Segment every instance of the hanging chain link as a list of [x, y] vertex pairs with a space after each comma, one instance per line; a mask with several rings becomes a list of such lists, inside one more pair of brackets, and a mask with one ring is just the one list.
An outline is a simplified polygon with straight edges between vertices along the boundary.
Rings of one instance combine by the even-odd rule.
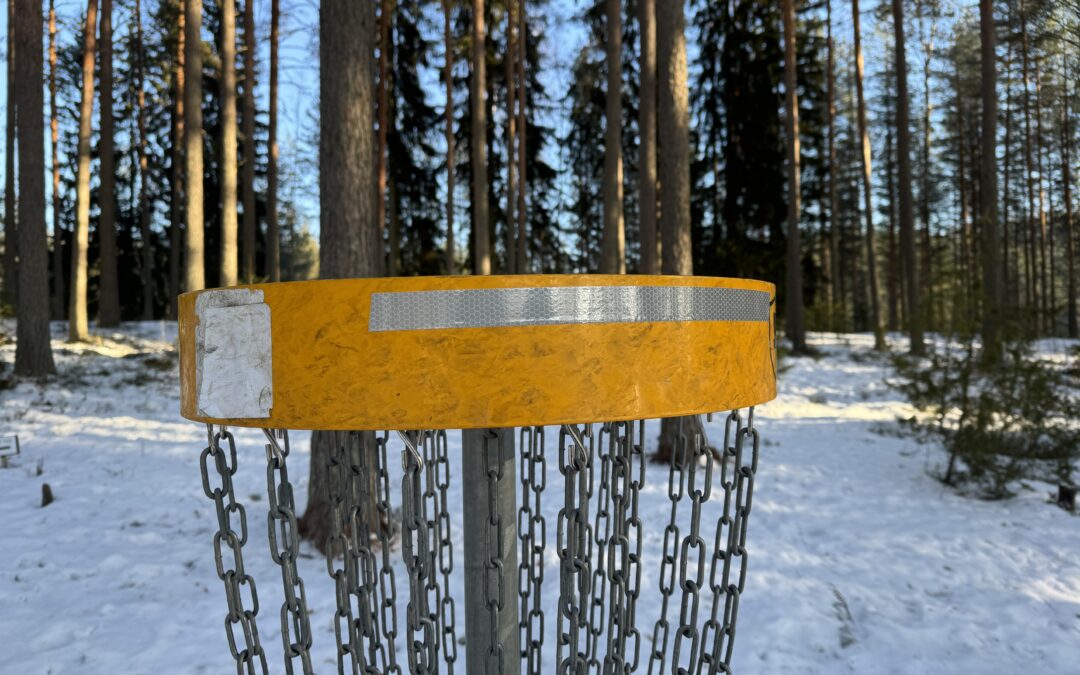
[[[641, 552], [640, 521], [638, 514], [638, 496], [644, 473], [644, 460], [641, 446], [634, 442], [634, 422], [620, 422], [604, 426], [609, 440], [612, 469], [611, 479], [612, 531], [608, 540], [607, 579], [610, 585], [610, 595], [608, 603], [607, 645], [603, 667], [605, 675], [631, 672], [636, 667], [639, 645], [638, 633], [634, 624], [636, 600], [640, 587], [640, 556]], [[626, 641], [634, 635], [633, 658], [627, 663]], [[637, 458], [637, 476], [633, 475]]]
[[[349, 453], [346, 447], [352, 440], [349, 432], [329, 432], [330, 448], [326, 454], [327, 490], [331, 513], [331, 530], [326, 543], [326, 562], [329, 575], [334, 580], [336, 607], [334, 618], [335, 637], [338, 645], [337, 656], [339, 674], [350, 673], [356, 675], [368, 669], [363, 652], [360, 648], [350, 591], [353, 580], [357, 578], [356, 559], [351, 555], [348, 532], [352, 504], [356, 504], [353, 492], [353, 482], [348, 471]], [[342, 562], [338, 567], [337, 556], [340, 552]]]
[[664, 671], [670, 627], [667, 617], [671, 597], [675, 587], [676, 566], [678, 562], [678, 553], [679, 531], [677, 520], [678, 505], [684, 494], [684, 468], [682, 458], [685, 452], [684, 419], [679, 417], [672, 450], [670, 456], [667, 491], [670, 504], [670, 519], [664, 530], [661, 563], [659, 573], [659, 587], [662, 597], [660, 614], [654, 626], [652, 643], [653, 650], [650, 656], [648, 673], [658, 675]]
[[542, 649], [544, 642], [544, 616], [540, 608], [541, 591], [544, 575], [544, 556], [546, 533], [546, 522], [541, 509], [541, 498], [546, 485], [546, 461], [544, 451], [544, 427], [522, 427], [520, 434], [520, 481], [522, 488], [517, 527], [520, 546], [519, 578], [520, 632], [521, 657], [525, 662], [527, 675], [540, 675], [542, 666]]
[[[726, 421], [724, 439], [724, 461], [721, 471], [721, 484], [724, 491], [724, 507], [717, 524], [710, 580], [710, 585], [713, 592], [713, 612], [704, 634], [712, 633], [712, 641], [702, 640], [702, 665], [708, 665], [708, 674], [729, 673], [733, 652], [740, 597], [745, 588], [747, 568], [746, 536], [760, 449], [760, 434], [753, 426], [754, 408], [749, 408], [746, 426], [742, 426], [738, 411], [732, 411]], [[749, 465], [745, 461], [744, 452], [749, 441], [751, 454]], [[732, 565], [736, 566], [736, 581], [732, 582]], [[728, 473], [728, 459], [732, 465], [732, 472]], [[718, 569], [721, 575], [719, 583], [716, 578]], [[721, 606], [723, 615], [717, 619]]]
[[434, 433], [435, 458], [434, 465], [435, 484], [438, 490], [438, 502], [436, 524], [436, 536], [438, 569], [442, 576], [441, 599], [438, 605], [438, 619], [441, 630], [440, 642], [447, 675], [453, 675], [457, 654], [455, 603], [450, 588], [450, 577], [453, 571], [453, 550], [447, 494], [450, 482], [450, 467], [448, 455], [448, 441], [446, 432], [441, 430]]
[[398, 432], [406, 447], [402, 452], [402, 461], [404, 472], [402, 483], [402, 554], [408, 574], [410, 593], [406, 616], [408, 633], [407, 648], [410, 672], [421, 675], [431, 673], [436, 666], [437, 653], [436, 626], [429, 608], [427, 589], [433, 559], [430, 552], [429, 519], [425, 510], [425, 492], [422, 488], [422, 475], [427, 469], [420, 449], [424, 432]]
[[[702, 503], [710, 498], [712, 486], [713, 457], [701, 434], [695, 433], [691, 444], [683, 437], [683, 452], [690, 452], [683, 462], [686, 469], [686, 491], [691, 501], [691, 517], [690, 528], [680, 547], [680, 561], [679, 584], [682, 592], [679, 629], [676, 634], [672, 659], [672, 665], [678, 675], [685, 675], [696, 672], [700, 633], [698, 627], [698, 618], [700, 606], [700, 591], [704, 583], [706, 544], [700, 533], [701, 509]], [[680, 657], [686, 653], [687, 665], [683, 667]], [[702, 470], [704, 464], [704, 475], [700, 485], [698, 477]]]
[[376, 506], [379, 516], [378, 538], [380, 547], [381, 561], [379, 568], [378, 596], [380, 609], [379, 622], [383, 638], [382, 644], [386, 654], [386, 664], [385, 673], [398, 675], [402, 672], [400, 666], [396, 661], [396, 641], [398, 633], [396, 580], [391, 557], [391, 530], [392, 510], [390, 500], [390, 484], [387, 448], [388, 444], [388, 433], [377, 435], [375, 440], [376, 446]]
[[485, 568], [484, 599], [489, 612], [490, 628], [489, 652], [485, 661], [485, 670], [488, 675], [503, 674], [503, 647], [499, 633], [499, 615], [505, 605], [504, 563], [502, 557], [502, 528], [501, 511], [498, 504], [499, 492], [499, 484], [503, 474], [500, 452], [499, 435], [491, 429], [483, 431], [483, 459], [488, 491], [487, 554]]
[[588, 521], [589, 500], [592, 494], [592, 425], [585, 425], [580, 429], [573, 425], [563, 425], [560, 430], [559, 449], [559, 469], [564, 477], [564, 507], [559, 512], [557, 532], [557, 549], [560, 561], [560, 593], [558, 623], [557, 657], [559, 674], [584, 675], [588, 669], [589, 632], [585, 608], [590, 595], [591, 571], [591, 527]]
[[281, 569], [284, 599], [280, 612], [280, 621], [286, 671], [289, 675], [294, 673], [294, 660], [299, 657], [303, 674], [308, 675], [313, 673], [310, 652], [312, 638], [304, 584], [297, 568], [299, 541], [293, 490], [289, 477], [286, 463], [290, 450], [288, 432], [283, 430], [262, 429], [268, 441], [265, 447], [267, 461], [268, 533], [271, 558]]
[[[258, 598], [254, 579], [245, 571], [242, 550], [248, 537], [246, 513], [242, 505], [236, 501], [232, 481], [237, 469], [237, 455], [235, 439], [225, 426], [220, 426], [215, 433], [213, 425], [207, 424], [208, 444], [200, 456], [200, 468], [204, 492], [214, 503], [218, 522], [218, 530], [214, 536], [214, 555], [217, 574], [224, 585], [228, 611], [225, 620], [226, 634], [230, 651], [236, 663], [238, 675], [254, 675], [258, 672], [267, 673], [266, 655], [259, 639], [256, 620], [259, 609]], [[213, 464], [219, 485], [211, 487], [209, 460], [213, 460]], [[237, 629], [242, 633], [244, 648], [238, 650]], [[228, 548], [232, 560], [227, 562], [223, 546]], [[244, 603], [244, 587], [251, 601]], [[239, 533], [233, 527], [234, 516], [239, 528]], [[227, 451], [221, 446], [222, 440], [227, 444]]]
[[[593, 538], [590, 550], [596, 551], [596, 561], [592, 568], [588, 625], [589, 644], [588, 651], [590, 657], [588, 662], [589, 672], [598, 671], [601, 666], [599, 659], [599, 640], [606, 627], [605, 614], [609, 608], [606, 603], [608, 577], [605, 570], [608, 546], [612, 535], [612, 498], [613, 456], [615, 449], [614, 425], [607, 423], [599, 425], [596, 443], [596, 456], [600, 467], [598, 483], [592, 488], [596, 495], [596, 507], [592, 531]], [[597, 477], [593, 474], [590, 479]]]
[[356, 615], [354, 619], [354, 634], [357, 640], [355, 647], [360, 654], [366, 653], [366, 673], [373, 675], [384, 672], [386, 668], [386, 653], [379, 634], [377, 588], [377, 563], [372, 547], [373, 527], [378, 530], [385, 529], [375, 506], [377, 495], [375, 474], [371, 465], [374, 454], [374, 435], [370, 432], [354, 432], [349, 435], [353, 441], [348, 444], [348, 466], [351, 482], [353, 500], [349, 514], [350, 535], [348, 539], [350, 556], [353, 560], [351, 568], [355, 575], [349, 581], [349, 591], [356, 601]]

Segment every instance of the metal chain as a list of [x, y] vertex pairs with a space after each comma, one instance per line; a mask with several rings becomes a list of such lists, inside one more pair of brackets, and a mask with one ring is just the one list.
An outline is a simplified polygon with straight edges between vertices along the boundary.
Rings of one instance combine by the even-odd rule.
[[[684, 438], [684, 452], [692, 450], [684, 462], [687, 472], [686, 489], [691, 501], [691, 517], [690, 528], [680, 547], [680, 566], [679, 581], [682, 592], [679, 629], [676, 635], [671, 664], [678, 675], [685, 675], [696, 672], [700, 633], [698, 629], [698, 618], [700, 606], [700, 591], [704, 583], [706, 544], [700, 533], [701, 506], [711, 495], [712, 484], [713, 456], [705, 444], [701, 434], [695, 433], [692, 445], [687, 445]], [[680, 655], [686, 653], [688, 661], [686, 666], [681, 665]], [[700, 485], [697, 477], [704, 464], [704, 477]]]
[[402, 554], [408, 574], [410, 594], [406, 615], [407, 619], [408, 639], [406, 643], [410, 672], [421, 675], [431, 673], [436, 666], [437, 653], [436, 626], [429, 609], [427, 592], [429, 568], [433, 559], [429, 553], [430, 541], [421, 476], [425, 469], [425, 463], [420, 451], [420, 445], [424, 432], [398, 432], [406, 447], [402, 452], [402, 461], [404, 472], [402, 483]]
[[[253, 675], [258, 672], [267, 673], [266, 655], [259, 640], [256, 619], [259, 608], [255, 580], [245, 572], [242, 549], [248, 538], [246, 513], [242, 505], [236, 501], [232, 481], [237, 469], [237, 456], [235, 439], [225, 426], [220, 426], [217, 432], [207, 424], [208, 444], [200, 456], [200, 468], [204, 492], [214, 503], [218, 522], [218, 530], [214, 536], [214, 555], [217, 575], [224, 584], [228, 610], [225, 621], [226, 634], [230, 651], [235, 661], [238, 675]], [[211, 488], [210, 469], [208, 463], [212, 458], [219, 485]], [[244, 650], [238, 650], [236, 631], [237, 627], [243, 636]], [[227, 568], [223, 546], [227, 547], [232, 557], [231, 564]], [[246, 586], [251, 601], [245, 604], [243, 590]], [[237, 519], [239, 533], [233, 527], [233, 517]], [[227, 444], [227, 451], [220, 446], [223, 439]]]
[[544, 641], [544, 616], [540, 608], [541, 590], [544, 574], [544, 556], [546, 533], [546, 522], [541, 509], [541, 497], [546, 485], [546, 461], [544, 453], [544, 427], [522, 427], [520, 434], [520, 480], [522, 491], [518, 516], [518, 536], [520, 543], [519, 581], [520, 615], [519, 627], [520, 631], [521, 658], [525, 661], [527, 675], [540, 675], [542, 666], [542, 649]]
[[652, 643], [653, 650], [650, 656], [648, 673], [658, 675], [664, 671], [670, 627], [667, 617], [671, 597], [674, 591], [676, 568], [678, 556], [679, 529], [677, 523], [678, 505], [684, 494], [684, 471], [682, 458], [685, 454], [686, 438], [683, 429], [684, 419], [679, 417], [673, 446], [670, 457], [668, 480], [668, 495], [670, 503], [670, 515], [669, 522], [664, 531], [661, 564], [659, 574], [659, 587], [662, 597], [660, 615], [654, 626]]
[[490, 624], [489, 652], [485, 660], [485, 670], [488, 675], [503, 674], [503, 649], [499, 633], [499, 613], [503, 608], [505, 599], [504, 574], [504, 564], [502, 558], [502, 529], [501, 514], [498, 503], [499, 491], [499, 483], [502, 477], [502, 466], [499, 451], [498, 434], [491, 430], [485, 430], [483, 437], [483, 458], [485, 473], [487, 477], [488, 503], [487, 543], [488, 547], [485, 565], [484, 599], [488, 608]]
[[350, 473], [353, 501], [349, 515], [350, 531], [349, 542], [349, 556], [354, 560], [351, 568], [355, 573], [349, 584], [349, 593], [356, 598], [357, 614], [354, 619], [356, 648], [359, 653], [366, 653], [366, 673], [373, 675], [384, 672], [386, 667], [386, 653], [379, 634], [379, 609], [377, 595], [377, 562], [372, 547], [372, 521], [376, 529], [383, 530], [383, 525], [373, 504], [376, 500], [375, 479], [371, 464], [374, 456], [374, 436], [369, 432], [356, 432], [349, 435], [354, 442], [348, 445], [348, 467]]
[[559, 513], [557, 532], [557, 548], [560, 561], [560, 591], [558, 625], [557, 657], [559, 674], [583, 675], [588, 671], [589, 649], [588, 624], [584, 615], [586, 602], [590, 595], [591, 571], [591, 529], [588, 519], [588, 505], [592, 492], [592, 426], [586, 425], [581, 429], [573, 425], [563, 425], [560, 430], [559, 449], [559, 469], [564, 477], [564, 506]]
[[[750, 407], [746, 425], [741, 427], [738, 411], [733, 411], [728, 417], [725, 429], [725, 460], [732, 459], [733, 469], [729, 478], [726, 460], [722, 468], [721, 481], [725, 495], [724, 507], [717, 524], [710, 582], [714, 598], [713, 616], [706, 626], [706, 635], [710, 630], [714, 633], [710, 651], [707, 655], [703, 653], [707, 642], [703, 642], [702, 665], [708, 665], [708, 674], [730, 673], [740, 598], [745, 588], [747, 568], [746, 536], [760, 449], [760, 434], [753, 426], [754, 409]], [[744, 453], [748, 441], [750, 445], [750, 464], [746, 465]], [[733, 583], [731, 578], [732, 566], [736, 566], [737, 580]], [[717, 584], [716, 575], [718, 566], [721, 571], [721, 580]], [[723, 606], [722, 619], [717, 619], [718, 608]], [[729, 442], [734, 434], [734, 443]]]
[[[331, 513], [331, 531], [326, 543], [326, 562], [329, 575], [334, 580], [336, 607], [334, 618], [335, 637], [338, 645], [337, 658], [339, 675], [349, 671], [355, 675], [365, 671], [367, 664], [359, 645], [350, 592], [352, 581], [357, 578], [355, 559], [351, 554], [346, 532], [351, 518], [349, 514], [355, 501], [352, 489], [353, 485], [347, 472], [348, 454], [345, 447], [351, 440], [347, 432], [329, 432], [330, 448], [326, 454], [327, 490]], [[338, 552], [343, 556], [340, 568], [336, 562]]]
[[609, 608], [606, 602], [607, 586], [609, 578], [605, 570], [608, 546], [612, 536], [612, 501], [613, 455], [616, 451], [616, 442], [614, 425], [607, 423], [600, 425], [597, 436], [596, 455], [600, 468], [598, 485], [593, 488], [596, 493], [596, 511], [594, 517], [592, 545], [596, 552], [596, 563], [592, 568], [591, 593], [588, 624], [590, 658], [588, 664], [590, 672], [600, 670], [601, 666], [598, 655], [600, 637], [606, 628], [605, 613]]
[[380, 610], [378, 618], [383, 637], [383, 645], [386, 655], [386, 673], [400, 675], [401, 671], [400, 665], [396, 661], [396, 639], [399, 631], [396, 608], [397, 600], [396, 579], [391, 557], [391, 528], [392, 512], [390, 500], [390, 485], [387, 450], [388, 442], [388, 433], [376, 436], [376, 507], [379, 514], [379, 524], [378, 537], [381, 556], [379, 567], [378, 595]]
[[436, 525], [436, 536], [438, 569], [442, 576], [441, 600], [438, 605], [439, 609], [438, 621], [441, 630], [440, 641], [447, 675], [452, 675], [457, 657], [455, 606], [454, 598], [450, 590], [450, 579], [453, 569], [453, 551], [447, 494], [450, 482], [450, 470], [447, 434], [443, 429], [434, 434], [435, 456], [434, 469], [435, 483], [438, 490], [438, 503]]
[[[608, 541], [607, 577], [610, 587], [607, 647], [603, 669], [605, 675], [631, 672], [636, 665], [639, 642], [634, 624], [634, 614], [640, 579], [640, 520], [638, 516], [638, 495], [643, 475], [644, 465], [642, 448], [634, 442], [634, 423], [620, 422], [605, 426], [609, 434], [612, 470], [611, 495], [613, 530]], [[626, 643], [631, 634], [635, 636], [632, 661], [626, 661]], [[633, 474], [635, 455], [640, 469], [636, 478]], [[632, 549], [631, 535], [636, 543]]]
[[297, 568], [299, 545], [293, 488], [289, 480], [286, 461], [290, 451], [288, 432], [283, 430], [262, 429], [268, 441], [265, 447], [267, 461], [268, 535], [271, 557], [281, 570], [284, 595], [285, 599], [280, 610], [280, 623], [286, 672], [290, 675], [294, 672], [294, 660], [299, 657], [303, 674], [308, 675], [313, 673], [310, 652], [312, 638], [304, 584]]

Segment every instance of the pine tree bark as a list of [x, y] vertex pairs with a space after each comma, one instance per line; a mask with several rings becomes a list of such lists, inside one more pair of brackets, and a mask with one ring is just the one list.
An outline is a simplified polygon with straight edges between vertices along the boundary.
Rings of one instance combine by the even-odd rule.
[[221, 206], [220, 256], [218, 285], [222, 287], [235, 286], [238, 281], [238, 179], [237, 136], [238, 132], [237, 103], [235, 0], [222, 0], [220, 30], [221, 79], [220, 128], [221, 158], [220, 176]]
[[[921, 46], [924, 54], [923, 69], [923, 85], [924, 101], [922, 125], [922, 149], [920, 200], [920, 219], [922, 223], [921, 257], [920, 278], [926, 302], [926, 328], [933, 330], [938, 324], [939, 299], [936, 294], [933, 278], [934, 256], [930, 218], [932, 126], [931, 121], [933, 110], [930, 88], [931, 76], [931, 55], [934, 49], [935, 25], [934, 8], [930, 6], [931, 19], [928, 37]], [[922, 17], [920, 7], [920, 22]]]
[[[372, 277], [381, 275], [383, 267], [382, 228], [375, 218], [376, 186], [376, 144], [373, 115], [375, 99], [374, 65], [375, 37], [375, 14], [371, 5], [350, 0], [322, 0], [320, 7], [320, 93], [320, 138], [319, 167], [320, 215], [320, 277], [325, 278]], [[308, 503], [298, 524], [301, 535], [325, 552], [331, 528], [326, 469], [327, 454], [336, 442], [360, 442], [362, 452], [374, 452], [374, 433], [348, 434], [318, 431], [312, 433]], [[376, 510], [372, 508], [373, 527], [380, 527]], [[374, 498], [374, 485], [363, 486], [369, 497]]]
[[906, 54], [902, 0], [892, 0], [892, 11], [894, 23], [894, 42], [897, 85], [897, 106], [896, 115], [898, 170], [899, 212], [901, 253], [907, 302], [905, 315], [907, 320], [911, 354], [922, 355], [925, 351], [923, 332], [923, 316], [920, 307], [918, 272], [916, 264], [916, 248], [913, 211], [910, 130], [910, 100], [908, 91]]
[[54, 0], [49, 0], [48, 24], [49, 38], [48, 48], [49, 60], [49, 73], [48, 78], [50, 102], [50, 138], [53, 218], [53, 287], [51, 315], [54, 320], [64, 320], [66, 316], [65, 295], [65, 275], [63, 261], [63, 229], [61, 223], [60, 174], [59, 157], [59, 119], [57, 105], [57, 51], [56, 38], [57, 26]]
[[517, 97], [516, 76], [516, 12], [514, 0], [506, 0], [506, 28], [505, 32], [506, 50], [504, 57], [504, 76], [506, 91], [506, 167], [507, 174], [506, 204], [506, 249], [507, 273], [516, 274], [517, 255], [516, 250], [516, 231], [517, 181], [515, 175], [517, 167], [517, 158], [515, 148], [517, 135], [516, 130], [517, 123], [516, 106]]
[[793, 0], [783, 0], [782, 5], [785, 56], [784, 65], [788, 162], [788, 193], [786, 279], [786, 333], [794, 352], [801, 353], [806, 351], [801, 265], [802, 259], [799, 225], [801, 201], [800, 172], [800, 148], [796, 61], [796, 43], [794, 9]]
[[875, 338], [875, 349], [881, 351], [886, 350], [885, 331], [881, 318], [877, 253], [873, 220], [872, 193], [872, 151], [866, 115], [863, 81], [864, 64], [861, 46], [860, 16], [858, 0], [852, 0], [852, 8], [855, 57], [858, 129], [861, 140], [861, 156], [864, 218], [865, 222], [865, 239], [870, 299], [870, 319]]
[[48, 254], [47, 232], [45, 222], [44, 104], [43, 95], [43, 64], [41, 47], [42, 7], [40, 0], [17, 0], [14, 21], [16, 66], [15, 103], [20, 113], [18, 121], [19, 182], [18, 221], [19, 253], [15, 371], [17, 375], [39, 377], [53, 374], [55, 370], [50, 343], [49, 310]]
[[89, 338], [87, 307], [87, 286], [90, 197], [91, 125], [93, 101], [98, 0], [88, 0], [85, 20], [82, 61], [82, 75], [76, 171], [76, 216], [72, 256], [71, 287], [69, 295], [69, 341], [83, 341]]
[[605, 6], [607, 87], [605, 99], [605, 137], [603, 180], [603, 231], [601, 250], [600, 272], [610, 274], [625, 274], [625, 230], [623, 212], [622, 120], [622, 28], [620, 0], [605, 0]]
[[202, 43], [201, 38], [202, 0], [185, 0], [185, 85], [184, 89], [185, 207], [186, 220], [184, 254], [185, 281], [184, 290], [189, 291], [202, 290], [205, 286], [204, 249], [203, 158], [203, 118], [201, 106], [202, 92]]
[[662, 2], [657, 6], [658, 96], [658, 124], [659, 136], [658, 177], [660, 185], [660, 226], [662, 234], [662, 270], [664, 274], [688, 275], [693, 273], [690, 226], [689, 103], [685, 27], [685, 17], [681, 3]]
[[243, 53], [244, 73], [242, 92], [242, 108], [243, 160], [241, 168], [241, 197], [243, 205], [242, 232], [242, 278], [245, 283], [254, 283], [256, 274], [256, 242], [258, 229], [254, 183], [255, 171], [255, 114], [254, 93], [256, 84], [255, 55], [256, 50], [254, 16], [254, 0], [244, 0], [243, 23], [244, 47]]
[[[689, 96], [684, 13], [682, 3], [660, 2], [656, 11], [658, 107], [657, 123], [659, 134], [658, 177], [660, 185], [660, 226], [662, 237], [662, 274], [693, 275], [693, 262], [690, 232], [690, 183]], [[661, 423], [661, 432], [657, 451], [653, 457], [654, 461], [671, 461], [679, 428], [683, 429], [690, 444], [696, 434], [703, 435], [702, 424], [697, 415], [683, 418], [664, 418]]]
[[517, 144], [518, 176], [517, 237], [515, 271], [520, 274], [527, 273], [528, 255], [526, 196], [527, 184], [527, 128], [526, 107], [528, 98], [527, 71], [527, 39], [526, 0], [517, 0], [518, 29], [516, 44], [516, 68], [518, 77]]
[[887, 124], [886, 137], [886, 184], [888, 215], [888, 245], [889, 255], [887, 269], [889, 327], [890, 332], [900, 330], [901, 320], [901, 308], [903, 295], [897, 242], [896, 229], [895, 168], [894, 153], [895, 155], [893, 128], [891, 124]]
[[99, 51], [100, 59], [100, 141], [99, 145], [100, 161], [100, 212], [98, 225], [100, 249], [100, 267], [98, 321], [99, 327], [116, 327], [120, 321], [119, 293], [117, 272], [115, 161], [113, 104], [113, 73], [112, 0], [101, 0], [100, 33]]
[[169, 238], [169, 285], [167, 309], [167, 317], [172, 320], [177, 319], [178, 307], [178, 296], [182, 290], [181, 281], [181, 249], [185, 242], [183, 205], [184, 201], [185, 167], [184, 147], [185, 139], [185, 69], [186, 47], [186, 0], [178, 0], [177, 33], [176, 51], [174, 56], [172, 121], [170, 158], [170, 215]]
[[1035, 90], [1035, 112], [1036, 130], [1034, 143], [1037, 183], [1037, 206], [1038, 216], [1041, 298], [1041, 307], [1045, 334], [1052, 335], [1054, 321], [1052, 260], [1053, 250], [1052, 231], [1048, 231], [1045, 190], [1045, 179], [1043, 159], [1045, 145], [1043, 136], [1041, 76], [1039, 58], [1036, 51], [1033, 61], [1033, 75]]
[[[828, 158], [827, 177], [827, 194], [829, 206], [827, 225], [828, 229], [823, 255], [822, 266], [828, 278], [825, 285], [828, 325], [835, 330], [837, 329], [835, 300], [837, 281], [832, 269], [833, 240], [838, 236], [837, 225], [838, 198], [836, 188], [836, 130], [834, 41], [832, 35], [831, 0], [826, 0], [826, 104], [825, 108], [826, 122], [826, 137]], [[853, 5], [853, 16], [858, 17], [857, 0]]]
[[7, 94], [5, 150], [4, 241], [3, 268], [3, 282], [0, 286], [0, 304], [12, 305], [16, 302], [17, 278], [17, 255], [18, 241], [16, 211], [17, 200], [15, 184], [16, 180], [16, 125], [15, 60], [17, 56], [15, 38], [15, 0], [7, 0], [7, 43], [8, 47], [7, 70]]
[[473, 274], [491, 274], [491, 255], [490, 244], [486, 137], [487, 125], [487, 109], [485, 97], [487, 92], [484, 0], [472, 0], [472, 73], [470, 99], [471, 111], [471, 127], [470, 138], [472, 175]]
[[660, 239], [657, 235], [657, 143], [656, 110], [657, 97], [656, 88], [657, 67], [656, 54], [656, 0], [639, 0], [640, 62], [639, 122], [641, 141], [639, 153], [639, 229], [641, 240], [641, 258], [640, 265], [642, 274], [659, 274], [661, 267]]
[[146, 135], [145, 69], [141, 8], [141, 0], [135, 0], [134, 8], [136, 36], [135, 43], [136, 99], [137, 112], [139, 195], [139, 226], [142, 243], [142, 251], [140, 271], [143, 298], [142, 319], [147, 321], [153, 319], [154, 309], [154, 279], [153, 275], [154, 257], [150, 224], [150, 215], [148, 163], [148, 145]]
[[1069, 95], [1068, 76], [1063, 63], [1062, 72], [1063, 92], [1061, 103], [1060, 127], [1061, 131], [1061, 151], [1063, 194], [1065, 213], [1065, 227], [1067, 247], [1067, 328], [1069, 338], [1080, 337], [1080, 329], [1078, 329], [1075, 263], [1075, 236], [1073, 228], [1073, 214], [1071, 184], [1071, 149], [1072, 141], [1071, 120], [1069, 106]]
[[281, 281], [280, 258], [280, 235], [277, 209], [279, 148], [277, 139], [278, 119], [279, 35], [280, 13], [279, 0], [271, 0], [270, 60], [268, 116], [268, 143], [266, 212], [267, 226], [266, 259], [267, 274], [271, 282]]
[[1039, 277], [1036, 247], [1037, 238], [1034, 209], [1035, 201], [1034, 174], [1029, 87], [1030, 75], [1028, 28], [1028, 18], [1024, 0], [1020, 0], [1019, 8], [1021, 27], [1022, 97], [1024, 120], [1025, 185], [1027, 194], [1025, 235], [1027, 240], [1027, 250], [1025, 258], [1025, 270], [1027, 278], [1026, 291], [1028, 308], [1035, 310], [1038, 319], [1029, 323], [1029, 330], [1033, 327], [1037, 335], [1041, 333], [1042, 318], [1039, 307], [1042, 296], [1037, 286]]
[[447, 147], [446, 154], [447, 182], [446, 215], [446, 267], [448, 276], [456, 273], [454, 221], [455, 219], [454, 204], [456, 169], [454, 126], [453, 76], [454, 54], [451, 0], [442, 0], [444, 19], [444, 41], [445, 59], [444, 63], [445, 105], [445, 135]]
[[[388, 152], [388, 138], [390, 122], [391, 70], [391, 19], [394, 9], [394, 0], [382, 0], [379, 15], [379, 52], [377, 92], [378, 125], [377, 142], [377, 197], [375, 207], [375, 222], [381, 227], [387, 226], [386, 215], [389, 161]], [[389, 263], [387, 271], [390, 276], [396, 276], [398, 272], [398, 255], [394, 232], [388, 232], [390, 242]]]
[[997, 40], [994, 23], [994, 4], [989, 0], [979, 0], [978, 7], [982, 53], [983, 135], [982, 144], [982, 163], [980, 167], [980, 225], [983, 237], [983, 360], [992, 363], [997, 362], [1001, 354], [1001, 309], [1005, 306], [1004, 284], [1001, 278], [1000, 241], [998, 226], [998, 184], [997, 143], [998, 117], [997, 66], [996, 62]]

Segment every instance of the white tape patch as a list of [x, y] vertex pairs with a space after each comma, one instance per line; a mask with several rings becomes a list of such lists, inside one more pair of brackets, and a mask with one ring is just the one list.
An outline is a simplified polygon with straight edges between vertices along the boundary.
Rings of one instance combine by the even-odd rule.
[[227, 289], [205, 292], [196, 298], [196, 312], [199, 322], [196, 332], [196, 378], [198, 415], [215, 418], [253, 419], [269, 417], [273, 403], [272, 390], [272, 349], [269, 305], [265, 305], [262, 290]]

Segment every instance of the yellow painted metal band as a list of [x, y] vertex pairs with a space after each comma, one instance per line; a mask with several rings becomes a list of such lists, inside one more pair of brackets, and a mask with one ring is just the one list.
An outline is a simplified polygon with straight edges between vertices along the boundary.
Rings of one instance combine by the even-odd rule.
[[[329, 280], [244, 286], [269, 308], [272, 403], [266, 416], [233, 419], [210, 416], [200, 408], [197, 363], [202, 357], [206, 326], [201, 327], [196, 298], [213, 290], [185, 294], [180, 297], [181, 414], [188, 419], [241, 426], [301, 429], [421, 429], [502, 427], [654, 418], [721, 411], [763, 403], [775, 397], [776, 387], [773, 315], [774, 286], [758, 281], [701, 277], [585, 275], [427, 277]], [[636, 319], [599, 323], [571, 318], [564, 323], [520, 325], [520, 306], [493, 318], [481, 311], [467, 315], [478, 324], [429, 322], [381, 323], [372, 330], [372, 295], [392, 300], [400, 293], [518, 289], [562, 289], [560, 298], [576, 288], [588, 299], [610, 296], [595, 289], [608, 287], [633, 289], [632, 298], [699, 297], [702, 289], [729, 289], [768, 294], [767, 320], [748, 320], [727, 310], [712, 314], [721, 320], [651, 320], [670, 317], [663, 308], [640, 312]], [[507, 295], [528, 301], [536, 295], [517, 291]], [[429, 297], [440, 300], [450, 296], [436, 293]]]

